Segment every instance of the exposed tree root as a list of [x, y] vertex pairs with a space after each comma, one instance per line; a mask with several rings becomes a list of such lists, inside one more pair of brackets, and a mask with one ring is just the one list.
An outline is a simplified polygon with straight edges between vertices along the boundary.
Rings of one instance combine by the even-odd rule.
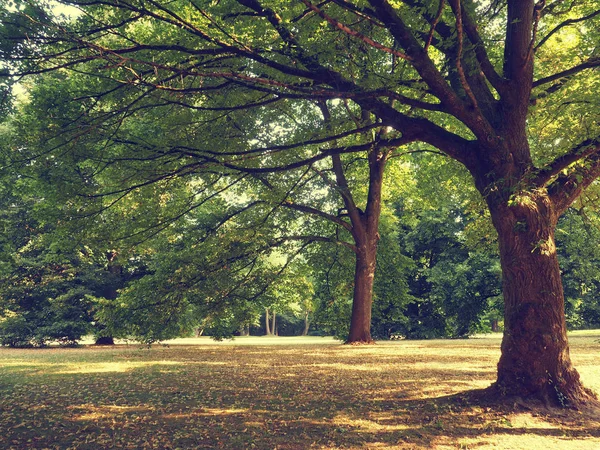
[[492, 384], [491, 386], [485, 389], [475, 390], [459, 394], [460, 402], [487, 407], [494, 409], [510, 410], [515, 412], [522, 411], [527, 411], [537, 415], [560, 417], [567, 417], [592, 418], [596, 419], [600, 418], [600, 402], [591, 390], [584, 388], [578, 394], [577, 398], [569, 398], [568, 403], [564, 405], [560, 403], [546, 394], [523, 396], [505, 394], [496, 384]]

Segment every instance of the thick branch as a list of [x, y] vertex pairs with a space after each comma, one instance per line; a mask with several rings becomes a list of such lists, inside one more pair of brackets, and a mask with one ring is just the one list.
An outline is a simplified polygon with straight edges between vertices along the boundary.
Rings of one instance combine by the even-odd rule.
[[382, 120], [382, 124], [393, 127], [403, 134], [404, 144], [416, 141], [421, 141], [429, 144], [437, 148], [458, 161], [468, 166], [474, 155], [472, 148], [469, 141], [455, 134], [450, 132], [425, 118], [415, 117], [410, 117], [399, 112], [389, 105], [382, 102], [375, 103], [369, 99], [356, 100], [362, 107], [374, 113]]
[[583, 164], [568, 175], [558, 177], [549, 187], [549, 191], [550, 197], [558, 214], [562, 214], [581, 194], [588, 186], [600, 176], [600, 143], [596, 147], [596, 152], [584, 160]]
[[458, 47], [455, 63], [461, 84], [472, 104], [475, 109], [479, 109], [477, 100], [467, 80], [464, 69], [462, 65], [463, 51], [463, 17], [461, 0], [449, 0], [452, 9], [456, 19]]
[[559, 175], [562, 171], [572, 164], [578, 161], [583, 160], [591, 156], [600, 152], [600, 137], [584, 140], [563, 155], [557, 158], [551, 163], [539, 171], [534, 180], [534, 184], [539, 187], [543, 187], [555, 177]]
[[474, 113], [472, 109], [466, 105], [458, 94], [453, 90], [419, 42], [412, 33], [411, 29], [406, 25], [393, 6], [386, 0], [368, 0], [378, 17], [386, 26], [392, 35], [402, 47], [411, 59], [410, 63], [428, 86], [433, 94], [438, 97], [448, 112], [461, 121], [483, 142], [491, 145], [495, 138], [496, 134], [484, 116], [478, 112]]
[[[416, 39], [412, 34], [411, 31], [394, 9], [386, 0], [369, 0], [378, 17], [386, 26], [392, 35], [404, 49], [412, 64], [420, 75], [430, 88], [435, 95], [445, 104], [450, 105], [460, 105], [461, 101], [448, 84], [440, 72]], [[453, 109], [457, 110], [456, 106]]]
[[485, 48], [485, 45], [477, 29], [477, 25], [474, 19], [470, 15], [466, 9], [462, 7], [462, 20], [464, 28], [469, 39], [473, 45], [476, 58], [485, 76], [490, 83], [498, 92], [503, 93], [506, 86], [506, 81], [498, 73], [491, 62]]
[[539, 79], [533, 83], [533, 88], [555, 81], [578, 73], [584, 70], [599, 67], [600, 65], [600, 57], [591, 57], [586, 61], [569, 69], [557, 73], [543, 78]]
[[[504, 59], [504, 75], [511, 83], [511, 88], [517, 87], [529, 81], [533, 68], [533, 62], [529, 57], [534, 19], [534, 0], [508, 0], [508, 9], [506, 31]], [[529, 95], [525, 96], [528, 100]]]

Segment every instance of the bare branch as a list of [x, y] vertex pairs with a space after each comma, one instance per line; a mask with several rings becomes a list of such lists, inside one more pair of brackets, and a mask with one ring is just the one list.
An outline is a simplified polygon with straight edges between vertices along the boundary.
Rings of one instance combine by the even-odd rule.
[[[279, 166], [261, 167], [249, 167], [235, 164], [236, 161], [221, 161], [215, 158], [211, 159], [206, 159], [206, 166], [219, 165], [229, 169], [245, 173], [274, 173], [287, 171], [310, 165], [334, 155], [367, 151], [373, 148], [373, 143], [366, 143], [349, 146], [325, 149], [318, 154], [311, 157], [299, 160], [295, 162]], [[377, 148], [396, 147], [414, 141], [407, 137], [400, 137], [398, 138], [377, 142]], [[245, 158], [238, 160], [243, 162]], [[198, 167], [201, 164], [197, 163]]]
[[456, 111], [456, 106], [462, 104], [460, 100], [450, 87], [440, 72], [416, 39], [412, 34], [410, 30], [393, 7], [389, 4], [387, 0], [369, 0], [369, 3], [373, 6], [378, 18], [382, 21], [393, 36], [404, 49], [412, 64], [433, 92], [444, 104], [451, 105], [457, 105], [452, 108]]
[[546, 89], [532, 95], [530, 101], [533, 105], [539, 100], [544, 98], [558, 91], [563, 88], [574, 75], [572, 75], [560, 79], [560, 80], [547, 88]]
[[491, 62], [485, 48], [485, 45], [477, 29], [477, 24], [464, 8], [462, 10], [462, 21], [466, 32], [469, 39], [473, 45], [476, 58], [485, 76], [490, 83], [498, 92], [502, 93], [506, 85], [506, 81], [498, 73]]
[[530, 46], [528, 52], [528, 61], [533, 59], [536, 47], [535, 46], [535, 42], [537, 37], [537, 33], [540, 19], [542, 14], [542, 12], [545, 6], [546, 0], [540, 0], [535, 4], [534, 13], [534, 21], [531, 41]]
[[321, 236], [311, 235], [293, 235], [291, 236], [286, 236], [279, 239], [279, 243], [283, 243], [287, 241], [307, 241], [308, 243], [317, 242], [327, 242], [336, 244], [341, 245], [349, 249], [355, 253], [357, 253], [357, 249], [356, 246], [350, 243], [333, 238]]
[[[337, 186], [337, 190], [341, 196], [350, 218], [352, 226], [351, 232], [356, 242], [355, 231], [356, 233], [355, 227], [361, 227], [360, 213], [348, 184], [341, 161], [340, 154], [332, 154], [331, 157], [333, 169], [335, 175]], [[326, 103], [327, 102], [319, 102], [319, 107], [321, 111], [327, 128], [331, 127], [331, 115]], [[372, 143], [368, 143], [365, 147], [365, 151], [367, 151], [372, 147]]]
[[596, 147], [596, 152], [585, 159], [583, 163], [567, 176], [560, 176], [549, 186], [548, 190], [556, 211], [560, 216], [581, 194], [588, 186], [600, 176], [600, 143]]

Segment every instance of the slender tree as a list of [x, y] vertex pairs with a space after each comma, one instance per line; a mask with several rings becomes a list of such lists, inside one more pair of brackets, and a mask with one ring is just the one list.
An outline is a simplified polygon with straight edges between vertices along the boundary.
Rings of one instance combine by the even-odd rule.
[[[80, 11], [78, 20], [52, 19], [52, 11], [42, 11], [42, 3], [28, 3], [25, 11], [4, 11], [2, 56], [21, 65], [20, 74], [72, 69], [111, 81], [102, 85], [101, 91], [79, 98], [81, 135], [110, 122], [116, 127], [122, 119], [144, 108], [165, 104], [196, 110], [209, 110], [233, 118], [238, 111], [271, 111], [271, 119], [305, 109], [316, 100], [348, 101], [370, 114], [373, 123], [390, 131], [378, 143], [383, 149], [421, 141], [465, 165], [486, 202], [499, 239], [505, 306], [505, 332], [494, 392], [552, 404], [579, 406], [593, 397], [583, 386], [568, 356], [563, 293], [553, 233], [561, 213], [600, 175], [600, 142], [596, 93], [599, 85], [597, 43], [600, 2], [512, 0], [492, 2], [470, 0], [334, 1], [317, 4], [304, 0], [293, 4], [255, 0], [233, 0], [217, 2], [174, 1], [168, 4], [130, 0], [75, 0], [60, 2]], [[219, 137], [230, 144], [228, 151], [207, 146], [166, 146], [162, 158], [183, 158], [175, 173], [203, 166], [215, 165], [256, 175], [293, 169], [344, 153], [367, 150], [375, 168], [383, 165], [376, 152], [357, 144], [321, 145], [335, 142], [353, 132], [335, 126], [307, 138], [272, 127], [262, 138], [240, 144], [231, 134]], [[570, 124], [569, 134], [548, 141], [549, 133], [539, 120], [551, 108], [578, 116], [579, 122]], [[273, 154], [287, 155], [276, 163]]]

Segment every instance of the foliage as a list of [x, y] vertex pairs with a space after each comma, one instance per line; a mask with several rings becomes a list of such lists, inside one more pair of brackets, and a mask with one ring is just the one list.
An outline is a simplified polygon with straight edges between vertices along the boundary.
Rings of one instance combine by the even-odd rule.
[[[43, 346], [50, 342], [58, 342], [62, 345], [73, 345], [86, 334], [105, 335], [105, 325], [97, 318], [101, 304], [114, 300], [117, 291], [132, 274], [126, 270], [113, 270], [119, 267], [106, 256], [114, 254], [94, 246], [92, 240], [82, 243], [83, 234], [78, 232], [77, 239], [73, 237], [75, 224], [66, 224], [56, 201], [56, 193], [45, 181], [11, 173], [2, 178], [0, 186], [3, 195], [0, 200], [0, 224], [2, 228], [2, 239], [0, 251], [0, 339], [3, 345], [16, 346]], [[12, 141], [9, 136], [4, 142], [8, 144]]]
[[600, 240], [600, 231], [596, 224], [597, 214], [592, 208], [583, 208], [580, 210], [572, 209], [560, 220], [557, 232], [557, 247], [561, 262], [563, 282], [565, 293], [565, 304], [568, 324], [571, 329], [596, 328], [600, 326], [600, 302], [597, 294], [600, 288], [600, 256], [597, 245], [589, 245]]
[[[500, 282], [500, 269], [497, 255], [470, 249], [465, 244], [464, 232], [467, 220], [463, 211], [457, 210], [442, 209], [434, 211], [426, 210], [411, 216], [410, 221], [418, 220], [416, 225], [405, 227], [400, 239], [402, 248], [416, 263], [416, 269], [410, 278], [411, 293], [417, 299], [406, 307], [406, 314], [409, 318], [407, 326], [403, 332], [406, 336], [419, 338], [449, 336], [454, 337], [465, 337], [479, 331], [489, 330], [481, 324], [485, 314], [489, 312], [494, 303], [501, 295]], [[400, 211], [401, 217], [407, 212]]]

